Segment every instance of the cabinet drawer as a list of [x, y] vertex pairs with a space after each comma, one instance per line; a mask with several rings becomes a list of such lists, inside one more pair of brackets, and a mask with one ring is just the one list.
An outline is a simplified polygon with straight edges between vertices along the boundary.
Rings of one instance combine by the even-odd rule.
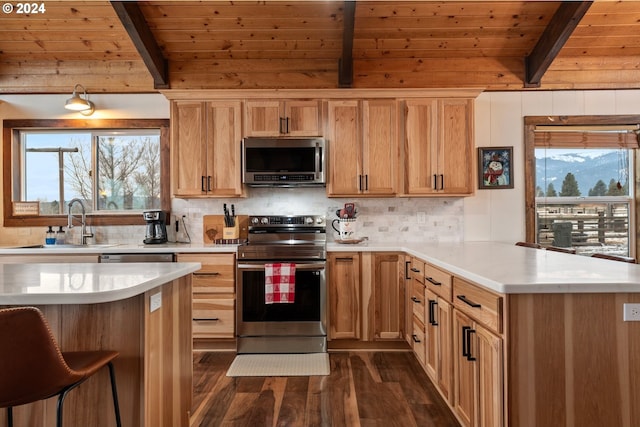
[[439, 296], [451, 302], [452, 294], [452, 276], [448, 273], [432, 265], [425, 263], [424, 269], [425, 281], [425, 286]]
[[412, 293], [410, 299], [412, 303], [412, 307], [413, 315], [423, 323], [424, 323], [425, 307], [425, 286], [419, 282], [413, 281], [412, 284]]
[[411, 263], [411, 275], [412, 279], [416, 280], [421, 283], [424, 283], [424, 275], [425, 277], [424, 271], [425, 265], [424, 261], [416, 258], [412, 258]]
[[502, 325], [503, 297], [458, 278], [454, 276], [453, 281], [453, 301], [455, 308], [463, 312], [498, 333], [502, 334]]
[[205, 293], [235, 293], [235, 258], [234, 254], [178, 254], [178, 262], [200, 262], [202, 266], [199, 270], [193, 273], [192, 286], [192, 290], [194, 294]]
[[193, 318], [193, 338], [234, 338], [234, 325], [235, 321], [234, 300], [233, 298], [224, 299], [220, 298], [197, 298], [193, 300], [193, 310], [192, 314]]
[[425, 342], [426, 333], [424, 324], [418, 319], [414, 315], [413, 320], [413, 328], [411, 345], [412, 345], [414, 352], [419, 360], [423, 365], [425, 362], [425, 351], [426, 347]]

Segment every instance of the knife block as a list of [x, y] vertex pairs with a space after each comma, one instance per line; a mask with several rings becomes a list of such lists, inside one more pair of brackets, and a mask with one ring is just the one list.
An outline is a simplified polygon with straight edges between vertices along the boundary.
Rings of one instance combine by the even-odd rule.
[[238, 239], [239, 237], [239, 225], [237, 220], [234, 227], [223, 227], [223, 239]]

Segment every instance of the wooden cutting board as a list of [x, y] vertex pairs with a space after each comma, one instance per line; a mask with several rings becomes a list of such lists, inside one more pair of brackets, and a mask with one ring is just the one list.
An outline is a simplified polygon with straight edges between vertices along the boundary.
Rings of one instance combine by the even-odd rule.
[[[203, 215], [203, 243], [215, 243], [215, 241], [223, 238], [224, 219], [224, 215]], [[239, 238], [242, 240], [247, 238], [248, 234], [248, 215], [237, 215], [236, 218], [239, 224]]]

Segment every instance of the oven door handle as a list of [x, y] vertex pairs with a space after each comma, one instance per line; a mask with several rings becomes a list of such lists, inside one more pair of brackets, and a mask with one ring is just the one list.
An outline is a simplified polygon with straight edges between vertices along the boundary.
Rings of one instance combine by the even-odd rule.
[[[296, 267], [296, 270], [317, 270], [326, 268], [326, 263], [295, 263]], [[259, 263], [246, 263], [238, 264], [237, 267], [239, 269], [257, 269], [264, 268], [264, 265], [270, 262], [261, 262]]]

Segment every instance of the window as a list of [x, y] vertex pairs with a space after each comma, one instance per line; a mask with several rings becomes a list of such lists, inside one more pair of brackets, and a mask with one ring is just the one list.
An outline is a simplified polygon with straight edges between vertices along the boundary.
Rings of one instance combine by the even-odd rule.
[[[635, 230], [636, 226], [634, 203], [636, 190], [634, 183], [634, 175], [638, 143], [637, 134], [638, 126], [621, 123], [614, 117], [545, 117], [525, 117], [525, 162], [527, 221], [527, 240], [537, 242], [544, 246], [556, 246], [572, 248], [579, 254], [607, 253], [612, 255], [635, 256], [636, 250]], [[548, 122], [562, 123], [552, 125]]]
[[[107, 121], [101, 120], [100, 125], [115, 125], [92, 128], [87, 128], [94, 122], [86, 121], [84, 127], [69, 126], [77, 121], [38, 121], [31, 126], [25, 126], [23, 121], [5, 121], [5, 139], [8, 135], [12, 143], [4, 145], [5, 166], [9, 161], [11, 172], [9, 186], [5, 181], [5, 225], [18, 222], [22, 225], [41, 225], [37, 218], [13, 218], [6, 205], [14, 201], [39, 201], [39, 218], [49, 218], [45, 225], [55, 224], [49, 217], [66, 215], [69, 201], [76, 198], [83, 201], [95, 224], [113, 224], [142, 223], [142, 210], [155, 209], [169, 210], [168, 137], [168, 120], [121, 120]], [[12, 196], [8, 201], [7, 194]]]

